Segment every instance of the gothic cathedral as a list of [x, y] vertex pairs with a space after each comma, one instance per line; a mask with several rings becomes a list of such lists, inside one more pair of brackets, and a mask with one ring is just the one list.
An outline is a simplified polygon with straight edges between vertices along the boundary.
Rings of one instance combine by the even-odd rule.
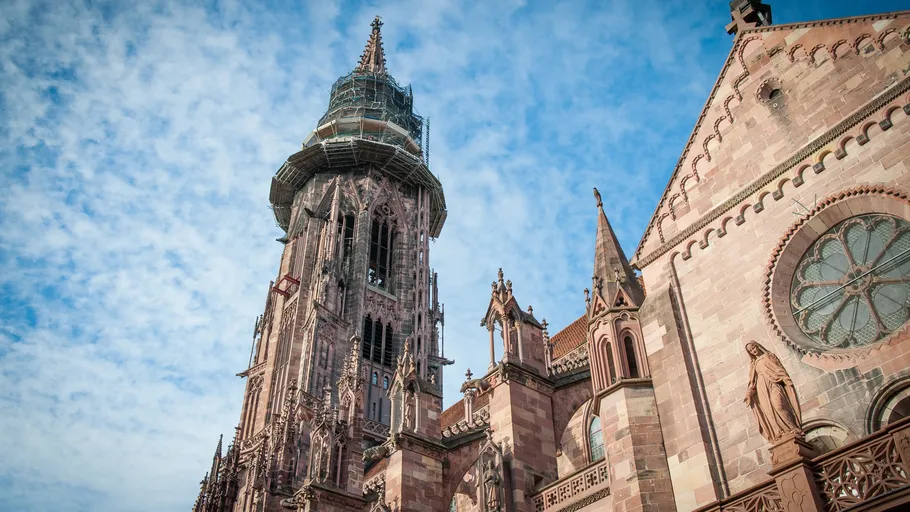
[[427, 123], [413, 110], [413, 94], [387, 74], [378, 16], [357, 68], [333, 84], [327, 113], [271, 180], [270, 201], [284, 236], [278, 275], [267, 289], [264, 313], [257, 319], [239, 424], [225, 454], [220, 442], [193, 509], [197, 512], [359, 511], [500, 512], [601, 510], [626, 512], [908, 510], [910, 494], [910, 11], [772, 26], [770, 7], [758, 0], [733, 0], [727, 31], [734, 36], [731, 50], [635, 253], [627, 259], [607, 217], [609, 209], [595, 187], [591, 213], [597, 217], [592, 277], [579, 300], [579, 318], [551, 336], [546, 322], [519, 304], [518, 288], [499, 270], [480, 324], [488, 331], [490, 362], [482, 375], [467, 374], [460, 400], [443, 411], [444, 317], [428, 249], [447, 218], [442, 184], [428, 169]]

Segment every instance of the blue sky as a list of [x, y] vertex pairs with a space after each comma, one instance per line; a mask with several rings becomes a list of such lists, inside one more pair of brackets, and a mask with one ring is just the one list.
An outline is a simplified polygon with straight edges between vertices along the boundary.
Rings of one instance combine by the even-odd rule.
[[[733, 41], [722, 29], [729, 18], [726, 2], [445, 2], [418, 0], [395, 2], [216, 2], [191, 3], [5, 0], [0, 25], [0, 155], [3, 192], [0, 196], [0, 505], [1, 510], [165, 511], [190, 508], [220, 432], [229, 436], [239, 417], [243, 381], [235, 376], [247, 363], [254, 318], [259, 314], [282, 247], [267, 201], [270, 177], [313, 128], [326, 107], [330, 83], [353, 67], [368, 36], [371, 17], [382, 14], [389, 70], [400, 83], [412, 83], [419, 113], [432, 119], [431, 166], [444, 183], [449, 209], [447, 224], [430, 251], [446, 307], [446, 355], [458, 362], [446, 370], [446, 404], [454, 401], [466, 368], [485, 369], [485, 332], [479, 325], [497, 268], [503, 267], [521, 305], [548, 319], [554, 333], [580, 315], [592, 269], [595, 210], [591, 187], [600, 187], [607, 212], [628, 254], [634, 249]], [[780, 23], [898, 10], [902, 2], [793, 1], [772, 3], [775, 22]]]

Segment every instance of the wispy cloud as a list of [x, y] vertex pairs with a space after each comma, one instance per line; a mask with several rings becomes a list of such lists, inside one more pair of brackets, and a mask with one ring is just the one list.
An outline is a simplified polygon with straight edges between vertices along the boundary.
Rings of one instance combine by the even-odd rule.
[[0, 448], [0, 508], [7, 510], [178, 510], [190, 506], [219, 432], [229, 433], [238, 419], [243, 382], [233, 375], [247, 363], [253, 318], [260, 311], [281, 250], [267, 201], [269, 178], [323, 114], [330, 84], [354, 65], [374, 14], [383, 14], [389, 67], [399, 82], [413, 84], [419, 112], [432, 118], [432, 168], [443, 180], [450, 210], [445, 230], [430, 252], [446, 307], [446, 355], [458, 361], [446, 374], [447, 403], [457, 399], [457, 387], [465, 368], [484, 369], [484, 332], [478, 326], [497, 267], [503, 267], [521, 301], [558, 329], [580, 314], [593, 262], [594, 205], [590, 188], [598, 185], [626, 251], [633, 249], [731, 42], [721, 30], [727, 16], [723, 5], [670, 7], [665, 2], [561, 3], [408, 1], [357, 8], [329, 1], [254, 5], [230, 1], [204, 4], [8, 1], [0, 21], [0, 154], [5, 192], [0, 197]]

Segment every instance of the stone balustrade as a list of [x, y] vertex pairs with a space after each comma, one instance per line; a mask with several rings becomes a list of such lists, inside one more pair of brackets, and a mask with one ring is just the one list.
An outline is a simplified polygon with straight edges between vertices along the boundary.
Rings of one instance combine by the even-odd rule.
[[[838, 512], [852, 509], [860, 504], [878, 503], [887, 507], [910, 502], [910, 418], [906, 418], [883, 428], [872, 435], [808, 461], [825, 512]], [[789, 510], [782, 498], [783, 494], [773, 478], [734, 495], [729, 498], [698, 509], [698, 512], [756, 512]]]
[[609, 481], [609, 468], [606, 459], [557, 481], [545, 487], [537, 494], [532, 497], [535, 512], [554, 511], [566, 512], [580, 509], [605, 497], [610, 494]]

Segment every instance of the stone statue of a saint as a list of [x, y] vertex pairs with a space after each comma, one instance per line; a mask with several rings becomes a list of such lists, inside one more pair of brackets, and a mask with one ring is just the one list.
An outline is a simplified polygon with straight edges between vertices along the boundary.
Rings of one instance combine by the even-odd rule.
[[491, 459], [484, 464], [483, 480], [485, 493], [486, 511], [491, 512], [498, 512], [501, 510], [500, 493], [501, 479], [494, 465], [494, 463]]
[[803, 435], [801, 427], [801, 412], [794, 385], [787, 372], [776, 355], [769, 352], [757, 342], [752, 341], [746, 344], [746, 350], [751, 358], [749, 383], [744, 401], [752, 410], [758, 424], [760, 434], [770, 442], [775, 443], [789, 435]]
[[405, 429], [409, 430], [413, 430], [414, 426], [414, 400], [415, 396], [413, 391], [409, 389], [405, 394], [405, 399], [403, 419]]

